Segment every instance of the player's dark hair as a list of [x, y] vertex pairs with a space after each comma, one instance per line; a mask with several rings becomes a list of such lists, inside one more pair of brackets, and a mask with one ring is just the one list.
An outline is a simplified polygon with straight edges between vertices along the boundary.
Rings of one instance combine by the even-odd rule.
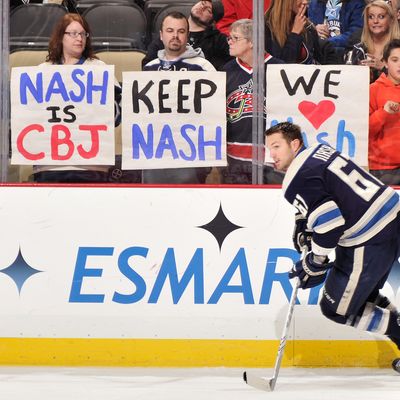
[[391, 52], [395, 49], [400, 48], [400, 39], [393, 39], [385, 46], [383, 51], [383, 55], [382, 59], [387, 62], [390, 56]]
[[300, 141], [301, 145], [305, 144], [304, 143], [300, 127], [298, 125], [288, 122], [283, 122], [279, 123], [276, 123], [278, 124], [272, 126], [265, 132], [265, 136], [269, 136], [276, 133], [282, 133], [283, 136], [285, 140], [289, 143], [296, 139]]

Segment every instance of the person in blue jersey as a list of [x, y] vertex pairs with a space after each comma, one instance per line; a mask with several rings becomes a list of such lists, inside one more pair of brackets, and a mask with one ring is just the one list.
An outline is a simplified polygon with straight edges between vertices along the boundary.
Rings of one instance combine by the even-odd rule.
[[[165, 47], [158, 52], [158, 58], [145, 65], [143, 71], [216, 71], [211, 63], [205, 59], [201, 49], [194, 49], [187, 44], [188, 40], [189, 26], [187, 18], [182, 13], [174, 11], [167, 14], [162, 21], [160, 33], [160, 37]], [[142, 183], [161, 184], [204, 184], [208, 175], [211, 171], [211, 167], [190, 167], [188, 168], [175, 168], [153, 169], [143, 170], [142, 177]]]
[[174, 11], [167, 14], [163, 19], [161, 23], [160, 38], [164, 45], [164, 49], [158, 51], [158, 58], [146, 64], [143, 68], [144, 71], [158, 70], [165, 71], [177, 71], [181, 70], [200, 71], [216, 71], [211, 63], [204, 58], [204, 54], [200, 48], [195, 49], [188, 44], [189, 26], [188, 20], [182, 13]]
[[[395, 190], [381, 182], [351, 160], [328, 145], [320, 144], [305, 149], [300, 127], [292, 123], [284, 122], [273, 126], [266, 131], [266, 144], [277, 169], [286, 172], [282, 186], [285, 199], [297, 209], [297, 216], [293, 237], [295, 248], [300, 252], [305, 246], [308, 253], [295, 264], [289, 273], [290, 278], [299, 277], [300, 288], [307, 289], [324, 283], [320, 305], [323, 315], [336, 323], [345, 324], [368, 332], [386, 335], [400, 348], [400, 316], [396, 308], [380, 291], [384, 284], [398, 255], [400, 246], [400, 207], [399, 196]], [[335, 250], [335, 261], [330, 263], [328, 255]]]
[[[225, 65], [222, 70], [226, 72], [226, 85], [227, 143], [227, 168], [222, 169], [222, 175], [223, 183], [230, 184], [252, 184], [253, 152], [252, 120], [253, 114], [253, 23], [251, 19], [241, 19], [232, 23], [228, 39], [230, 56], [236, 57]], [[274, 172], [270, 167], [264, 166], [263, 173], [264, 183], [282, 183], [283, 174]], [[285, 62], [265, 52], [264, 63], [264, 68], [267, 69], [267, 64], [281, 64]]]

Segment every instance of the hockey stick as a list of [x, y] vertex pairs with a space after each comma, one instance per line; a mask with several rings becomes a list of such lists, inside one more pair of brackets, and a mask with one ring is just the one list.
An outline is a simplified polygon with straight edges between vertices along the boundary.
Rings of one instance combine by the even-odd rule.
[[266, 391], [273, 391], [275, 387], [279, 372], [283, 356], [287, 338], [288, 332], [291, 322], [292, 318], [298, 290], [300, 285], [300, 280], [296, 276], [295, 281], [295, 285], [291, 297], [284, 327], [280, 341], [274, 368], [273, 375], [271, 379], [267, 379], [250, 373], [246, 371], [243, 374], [243, 378], [246, 383], [251, 386], [258, 389]]

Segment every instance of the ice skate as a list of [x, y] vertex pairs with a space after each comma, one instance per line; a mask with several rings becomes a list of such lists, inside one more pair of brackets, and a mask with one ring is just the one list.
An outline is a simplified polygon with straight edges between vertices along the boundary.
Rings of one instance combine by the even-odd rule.
[[395, 358], [397, 359], [394, 359], [392, 363], [392, 367], [396, 372], [400, 373], [400, 358]]

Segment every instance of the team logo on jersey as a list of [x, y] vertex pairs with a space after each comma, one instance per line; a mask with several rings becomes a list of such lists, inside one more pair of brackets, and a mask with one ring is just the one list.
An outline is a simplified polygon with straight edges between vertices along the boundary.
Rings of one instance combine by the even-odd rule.
[[253, 80], [251, 79], [246, 83], [240, 86], [233, 92], [228, 96], [227, 101], [227, 106], [226, 110], [227, 114], [228, 122], [233, 123], [243, 118], [252, 117], [253, 107], [252, 97], [253, 89]]

